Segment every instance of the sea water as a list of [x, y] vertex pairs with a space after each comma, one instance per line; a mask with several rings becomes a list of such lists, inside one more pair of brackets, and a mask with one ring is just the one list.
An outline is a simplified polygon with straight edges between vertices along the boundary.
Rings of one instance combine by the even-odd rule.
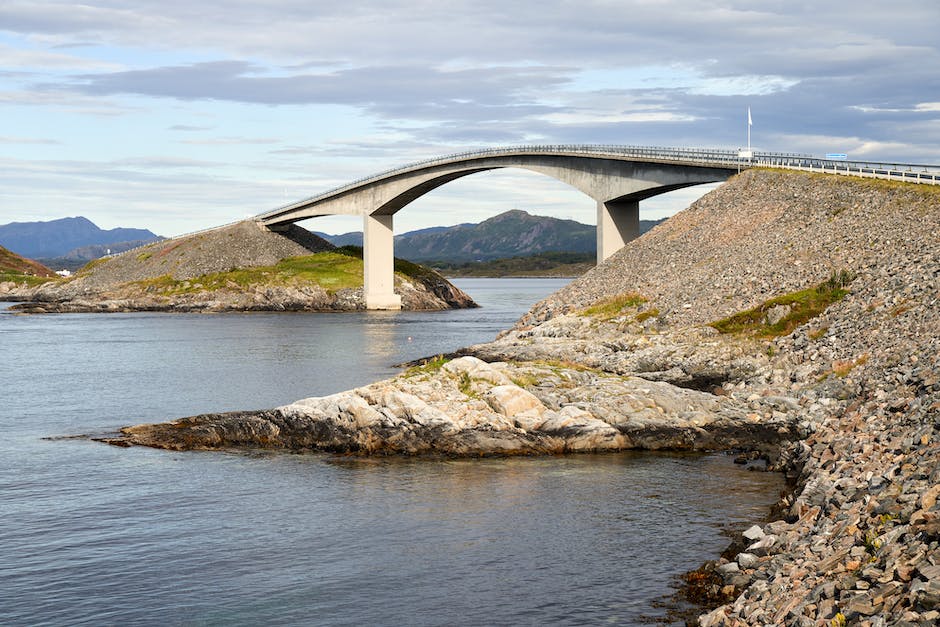
[[107, 314], [17, 315], [0, 310], [0, 625], [350, 625], [631, 624], [663, 613], [652, 604], [671, 591], [677, 575], [717, 555], [728, 542], [727, 533], [760, 519], [782, 485], [778, 476], [743, 471], [723, 455], [625, 453], [534, 458], [454, 459], [352, 458], [323, 454], [167, 451], [113, 447], [81, 437], [112, 432], [124, 425], [165, 420], [205, 412], [265, 408], [366, 384], [395, 373], [394, 364], [488, 340], [564, 281], [540, 279], [468, 279], [455, 282], [482, 303], [481, 309], [422, 313], [272, 314]]

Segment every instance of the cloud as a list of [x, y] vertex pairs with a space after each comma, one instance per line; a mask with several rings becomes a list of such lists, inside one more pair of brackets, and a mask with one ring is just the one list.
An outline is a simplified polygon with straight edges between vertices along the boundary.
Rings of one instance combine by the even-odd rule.
[[473, 112], [486, 117], [548, 110], [548, 106], [527, 104], [535, 91], [552, 89], [568, 81], [570, 70], [554, 67], [494, 67], [459, 70], [451, 70], [411, 66], [385, 66], [363, 67], [316, 74], [273, 75], [265, 68], [243, 61], [216, 61], [188, 65], [82, 75], [69, 85], [55, 85], [56, 89], [69, 88], [87, 95], [135, 94], [184, 100], [212, 100], [271, 105], [334, 104], [360, 106], [389, 115], [403, 115], [403, 107], [408, 107], [408, 116], [418, 118], [461, 117], [460, 112]]
[[46, 145], [58, 145], [62, 143], [60, 141], [44, 138], [19, 137], [5, 136], [0, 136], [0, 144], [23, 144]]
[[35, 68], [45, 70], [90, 70], [115, 69], [117, 65], [112, 63], [41, 50], [19, 49], [9, 45], [0, 44], [0, 66], [7, 68]]

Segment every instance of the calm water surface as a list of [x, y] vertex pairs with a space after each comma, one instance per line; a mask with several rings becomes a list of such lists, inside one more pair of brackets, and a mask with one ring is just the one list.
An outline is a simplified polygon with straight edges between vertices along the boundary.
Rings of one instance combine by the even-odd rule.
[[491, 339], [541, 297], [563, 285], [559, 280], [457, 280], [484, 308], [440, 313], [158, 315], [142, 314], [23, 316], [0, 312], [0, 434], [0, 625], [332, 625], [637, 624], [641, 616], [657, 614], [650, 601], [668, 592], [674, 576], [717, 554], [728, 543], [721, 530], [759, 520], [781, 485], [777, 476], [741, 471], [724, 456], [620, 454], [521, 459], [453, 460], [351, 459], [325, 455], [214, 453], [175, 453], [145, 449], [122, 449], [64, 436], [110, 432], [128, 423], [163, 420], [202, 412], [270, 407], [308, 396], [328, 394], [395, 374], [392, 364]]

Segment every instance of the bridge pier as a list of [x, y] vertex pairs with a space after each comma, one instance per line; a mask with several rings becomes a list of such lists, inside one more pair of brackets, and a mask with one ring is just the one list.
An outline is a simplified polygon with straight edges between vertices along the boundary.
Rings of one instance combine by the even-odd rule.
[[597, 201], [597, 263], [599, 264], [625, 245], [629, 241], [639, 236], [639, 200], [615, 200], [611, 201]]
[[394, 254], [393, 215], [365, 215], [363, 228], [364, 298], [366, 309], [373, 310], [401, 310], [401, 297], [394, 293]]

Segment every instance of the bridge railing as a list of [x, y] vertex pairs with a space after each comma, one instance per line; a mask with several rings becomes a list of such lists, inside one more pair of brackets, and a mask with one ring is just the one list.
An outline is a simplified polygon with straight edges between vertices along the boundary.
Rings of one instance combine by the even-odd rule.
[[940, 166], [818, 159], [809, 154], [777, 152], [753, 152], [749, 158], [737, 150], [697, 148], [614, 145], [579, 144], [574, 145], [516, 145], [470, 150], [427, 159], [392, 168], [358, 179], [307, 198], [280, 206], [257, 216], [262, 219], [348, 191], [369, 183], [416, 170], [476, 158], [501, 156], [545, 154], [629, 157], [652, 161], [744, 168], [760, 166], [855, 175], [940, 185]]

